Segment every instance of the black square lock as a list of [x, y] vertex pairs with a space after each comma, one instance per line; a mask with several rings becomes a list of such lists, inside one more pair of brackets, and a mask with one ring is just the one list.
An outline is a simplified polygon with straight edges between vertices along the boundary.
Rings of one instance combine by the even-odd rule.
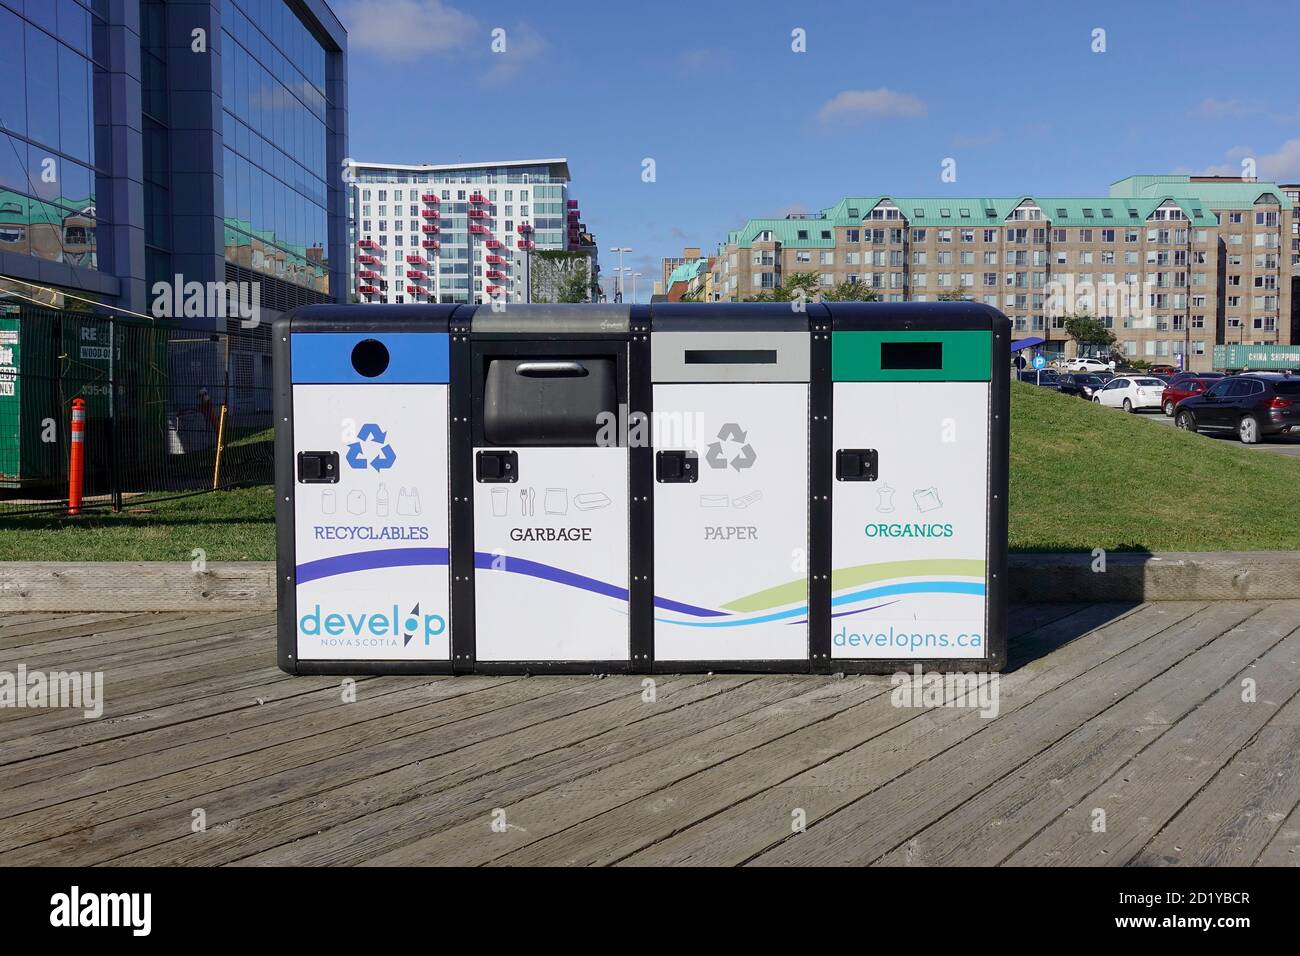
[[302, 483], [337, 483], [339, 479], [339, 453], [334, 451], [304, 451], [297, 454], [297, 480]]
[[694, 451], [659, 451], [656, 455], [656, 481], [663, 483], [695, 483], [698, 479], [698, 456]]
[[874, 449], [839, 449], [836, 454], [836, 479], [842, 481], [876, 481], [878, 476], [878, 451]]
[[476, 480], [481, 483], [513, 483], [518, 481], [518, 453], [514, 451], [478, 451], [476, 458]]

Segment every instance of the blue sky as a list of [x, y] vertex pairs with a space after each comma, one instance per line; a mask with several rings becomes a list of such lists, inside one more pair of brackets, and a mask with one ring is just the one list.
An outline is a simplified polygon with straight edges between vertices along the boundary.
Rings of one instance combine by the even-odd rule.
[[[1240, 175], [1242, 157], [1254, 158], [1261, 178], [1300, 182], [1300, 83], [1294, 68], [1300, 24], [1295, 3], [1110, 3], [978, 2], [880, 4], [860, 2], [516, 2], [512, 0], [331, 0], [350, 35], [350, 154], [365, 161], [446, 162], [567, 156], [585, 220], [597, 236], [606, 270], [613, 244], [633, 247], [627, 263], [643, 273], [638, 298], [646, 300], [661, 257], [693, 244], [709, 249], [747, 218], [821, 209], [847, 194], [951, 195], [1104, 195], [1111, 181], [1133, 173], [1216, 171]], [[956, 159], [956, 183], [941, 182], [941, 163]], [[806, 33], [806, 53], [792, 52], [792, 30]], [[493, 29], [505, 30], [505, 52], [492, 53]], [[641, 180], [645, 158], [655, 162], [655, 182]], [[1096, 29], [1104, 30], [1105, 52], [1092, 52]]]

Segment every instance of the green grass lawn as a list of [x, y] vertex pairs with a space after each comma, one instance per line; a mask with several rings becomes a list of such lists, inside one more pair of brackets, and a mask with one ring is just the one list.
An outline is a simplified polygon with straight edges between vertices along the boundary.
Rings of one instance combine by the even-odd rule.
[[107, 510], [94, 510], [75, 518], [33, 515], [8, 518], [0, 514], [0, 560], [67, 561], [84, 560], [191, 561], [193, 549], [203, 549], [209, 561], [274, 560], [275, 551], [273, 490], [267, 486], [222, 491], [147, 504], [133, 504], [128, 499], [119, 515]]
[[[1013, 383], [1010, 544], [1014, 550], [1300, 550], [1300, 461], [1165, 427], [1027, 384]], [[191, 560], [193, 548], [203, 548], [209, 560], [272, 560], [275, 552], [272, 490], [264, 487], [226, 491], [128, 508], [123, 513], [93, 512], [76, 519], [50, 516], [0, 517], [0, 560]]]
[[1282, 550], [1300, 549], [1300, 460], [1170, 428], [1028, 384], [1012, 383], [1012, 431], [1010, 485], [1010, 545], [1017, 550]]

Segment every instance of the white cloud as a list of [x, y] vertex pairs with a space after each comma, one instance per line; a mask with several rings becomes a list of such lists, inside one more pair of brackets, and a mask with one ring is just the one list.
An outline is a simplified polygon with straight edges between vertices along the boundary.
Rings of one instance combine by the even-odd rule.
[[1211, 166], [1200, 172], [1206, 175], [1231, 176], [1242, 176], [1242, 159], [1254, 159], [1257, 177], [1264, 181], [1292, 183], [1300, 181], [1300, 138], [1286, 140], [1272, 153], [1260, 153], [1246, 146], [1235, 146], [1226, 153], [1228, 162]]
[[927, 109], [923, 101], [912, 95], [882, 88], [875, 90], [847, 90], [839, 93], [824, 104], [818, 111], [818, 119], [824, 123], [840, 120], [860, 120], [870, 117], [885, 117], [889, 116], [918, 117], [926, 115]]
[[731, 68], [733, 61], [731, 53], [725, 49], [711, 48], [697, 48], [684, 51], [677, 56], [677, 68], [680, 75], [686, 76], [714, 74], [727, 71]]
[[482, 28], [475, 18], [439, 0], [350, 0], [340, 8], [340, 16], [348, 31], [349, 51], [361, 50], [395, 60], [407, 60], [430, 54], [444, 54], [462, 49], [477, 41], [486, 48], [489, 41], [488, 31]]
[[549, 45], [544, 37], [530, 24], [522, 22], [505, 30], [505, 48], [502, 52], [489, 54], [490, 67], [479, 78], [484, 85], [500, 85], [514, 80], [519, 77], [525, 68], [545, 54]]
[[1199, 102], [1196, 112], [1206, 116], [1233, 116], [1246, 115], [1258, 112], [1260, 108], [1255, 104], [1237, 99], [1220, 99], [1213, 97], [1208, 97]]

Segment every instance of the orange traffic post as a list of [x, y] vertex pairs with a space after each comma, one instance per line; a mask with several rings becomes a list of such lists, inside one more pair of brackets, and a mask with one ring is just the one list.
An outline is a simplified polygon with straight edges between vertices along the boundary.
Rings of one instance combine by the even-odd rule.
[[69, 473], [68, 514], [73, 515], [80, 515], [83, 490], [83, 475], [86, 402], [81, 398], [75, 398], [72, 402], [71, 439]]

